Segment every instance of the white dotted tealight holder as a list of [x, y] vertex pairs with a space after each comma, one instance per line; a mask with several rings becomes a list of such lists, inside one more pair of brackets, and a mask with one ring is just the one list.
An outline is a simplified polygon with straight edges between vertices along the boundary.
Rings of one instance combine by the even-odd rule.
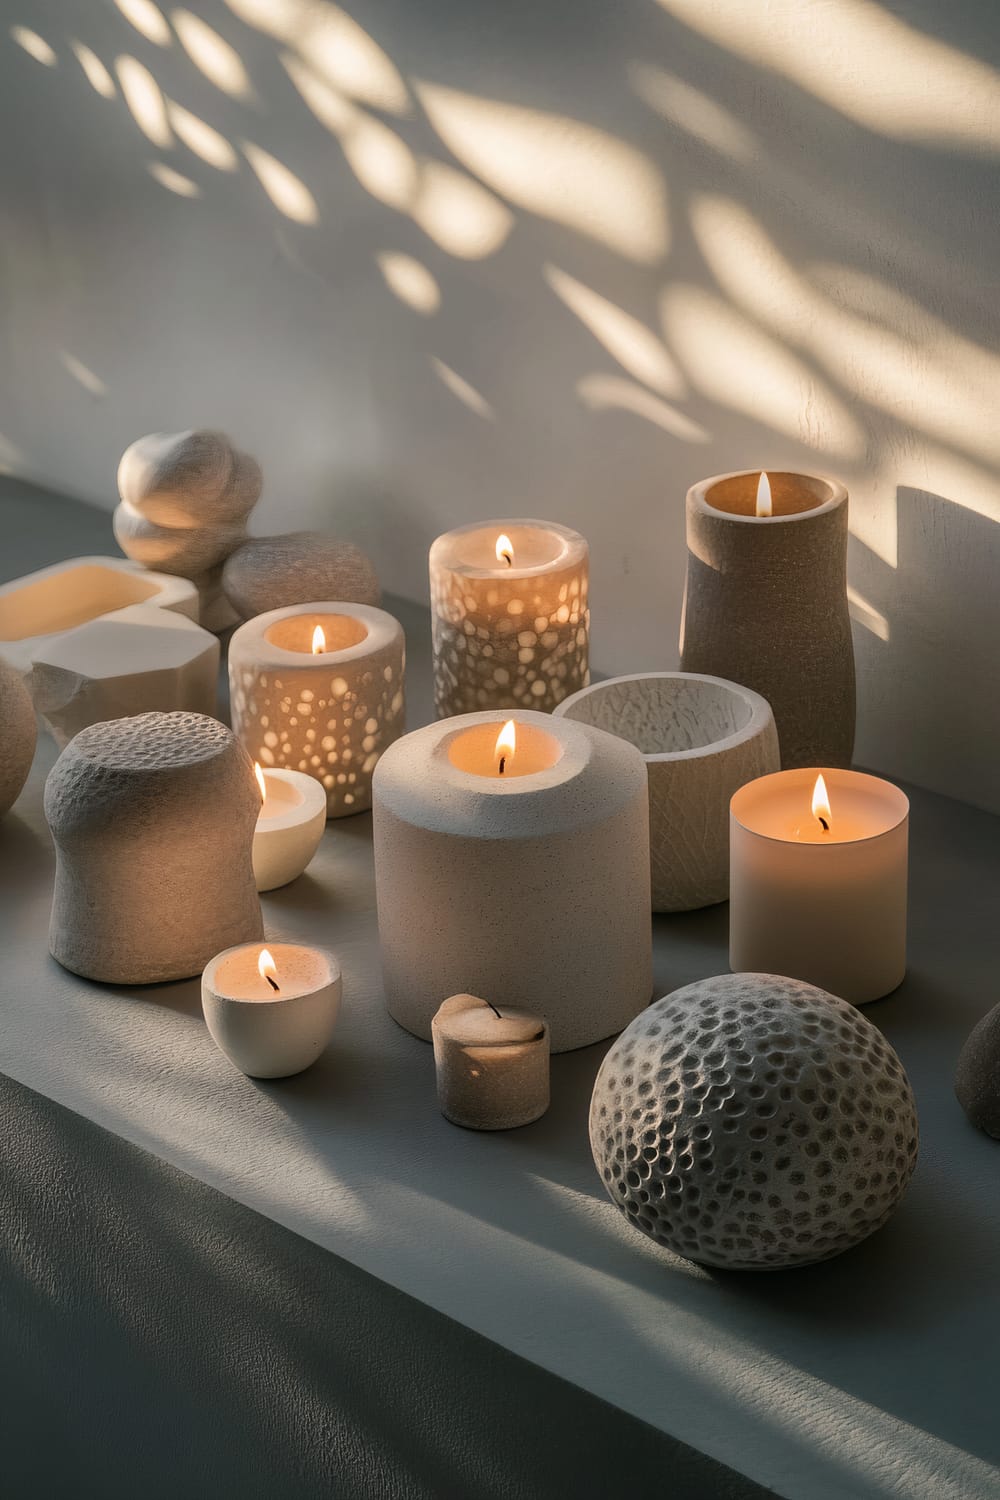
[[371, 807], [371, 777], [381, 754], [403, 732], [405, 647], [402, 627], [391, 615], [373, 607], [335, 602], [318, 602], [274, 610], [251, 619], [233, 634], [229, 649], [229, 675], [233, 730], [254, 760], [266, 768], [277, 767], [309, 774], [325, 788], [328, 817], [342, 817]]

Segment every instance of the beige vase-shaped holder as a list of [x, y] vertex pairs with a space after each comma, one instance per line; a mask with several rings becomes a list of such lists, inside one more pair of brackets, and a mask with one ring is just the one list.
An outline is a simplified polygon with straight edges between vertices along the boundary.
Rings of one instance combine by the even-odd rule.
[[62, 752], [45, 782], [44, 809], [55, 845], [56, 865], [49, 951], [68, 970], [97, 981], [121, 984], [145, 984], [186, 978], [200, 973], [211, 956], [223, 948], [262, 937], [262, 920], [252, 867], [252, 841], [261, 803], [252, 765], [233, 734], [215, 719], [191, 713], [151, 713], [92, 725], [80, 731]]
[[720, 475], [695, 484], [687, 494], [687, 577], [680, 664], [685, 672], [717, 676], [749, 687], [764, 697], [774, 711], [783, 769], [814, 765], [850, 766], [855, 728], [855, 666], [846, 588], [848, 493], [840, 482], [807, 475], [769, 472], [773, 510], [770, 516], [755, 515], [759, 471]]
[[779, 769], [778, 740], [771, 708], [760, 695], [738, 684], [703, 675], [665, 672], [630, 675], [601, 681], [566, 699], [554, 713], [617, 734], [642, 751], [649, 780], [652, 907], [657, 913], [690, 910], [725, 901], [729, 894], [729, 803], [734, 792], [746, 782]]
[[381, 754], [403, 731], [405, 710], [404, 691], [405, 645], [402, 627], [394, 617], [375, 607], [339, 602], [314, 602], [271, 611], [249, 620], [234, 633], [229, 645], [229, 677], [233, 729], [253, 760], [266, 767], [279, 767], [312, 775], [326, 790], [328, 817], [343, 817], [370, 808], [372, 775]]
[[499, 777], [491, 753], [505, 717], [503, 712], [466, 715], [427, 726], [396, 742], [379, 762], [374, 779], [373, 823], [378, 915], [386, 998], [390, 1013], [405, 1029], [429, 1041], [434, 1017], [445, 998], [462, 993], [487, 996], [500, 1011], [523, 1010], [547, 1021], [554, 1053], [585, 1046], [620, 1031], [651, 998], [651, 935], [647, 777], [641, 754], [626, 741], [567, 719], [532, 712], [516, 713], [517, 748]]

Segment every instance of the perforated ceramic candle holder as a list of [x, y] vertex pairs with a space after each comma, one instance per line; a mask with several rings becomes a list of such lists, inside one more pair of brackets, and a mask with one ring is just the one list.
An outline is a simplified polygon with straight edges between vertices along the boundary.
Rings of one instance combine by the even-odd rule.
[[419, 729], [390, 747], [374, 772], [373, 822], [377, 897], [385, 992], [389, 1011], [403, 1027], [426, 1040], [442, 999], [464, 991], [488, 997], [501, 1011], [513, 1008], [543, 1017], [550, 1029], [553, 1052], [585, 1046], [617, 1032], [650, 1001], [651, 990], [651, 936], [647, 776], [640, 752], [621, 739], [566, 719], [528, 712], [514, 715], [514, 746], [497, 742], [506, 722], [502, 713], [466, 715]]
[[762, 695], [775, 713], [783, 769], [817, 765], [850, 766], [855, 727], [855, 666], [846, 588], [849, 495], [837, 481], [792, 473], [769, 473], [772, 513], [756, 515], [759, 471], [718, 475], [693, 486], [687, 494], [687, 577], [680, 665], [685, 672], [713, 675], [745, 685]]
[[191, 713], [152, 713], [87, 726], [63, 750], [45, 783], [44, 808], [57, 853], [49, 951], [67, 970], [106, 983], [141, 984], [181, 979], [200, 973], [208, 959], [222, 948], [262, 937], [262, 922], [251, 862], [252, 837], [261, 803], [251, 763], [230, 731], [215, 719]]
[[402, 626], [390, 615], [374, 607], [337, 602], [318, 602], [270, 611], [248, 621], [234, 633], [229, 646], [229, 676], [233, 729], [253, 759], [265, 766], [301, 771], [321, 783], [326, 792], [328, 818], [363, 812], [371, 806], [371, 777], [380, 755], [403, 732], [405, 647]]
[[642, 751], [649, 779], [652, 906], [658, 912], [689, 910], [724, 901], [729, 895], [729, 801], [734, 792], [747, 781], [779, 769], [778, 740], [771, 709], [764, 699], [747, 688], [713, 677], [668, 672], [626, 676], [605, 680], [579, 691], [556, 708], [556, 714], [615, 733]]
[[534, 520], [501, 520], [464, 526], [438, 537], [430, 550], [430, 568], [435, 704], [438, 718], [496, 707], [548, 710], [589, 681], [588, 545], [581, 535], [556, 523]]

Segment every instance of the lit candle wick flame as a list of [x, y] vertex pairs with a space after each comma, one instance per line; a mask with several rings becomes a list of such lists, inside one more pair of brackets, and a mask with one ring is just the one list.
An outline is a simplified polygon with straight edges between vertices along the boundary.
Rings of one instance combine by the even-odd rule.
[[761, 472], [756, 493], [755, 514], [758, 518], [763, 517], [771, 517], [773, 513], [772, 498], [770, 483], [766, 472]]
[[254, 773], [259, 787], [262, 803], [266, 802], [267, 798], [267, 793], [265, 777], [259, 762], [254, 761]]
[[498, 734], [495, 746], [495, 753], [498, 758], [498, 776], [504, 776], [506, 768], [507, 760], [512, 757], [516, 749], [516, 732], [514, 720], [509, 720], [503, 726]]
[[819, 773], [814, 787], [811, 806], [813, 815], [820, 823], [825, 834], [830, 832], [832, 818], [828, 793], [823, 775]]
[[268, 949], [264, 948], [259, 955], [258, 964], [258, 969], [261, 977], [269, 984], [273, 991], [280, 992], [279, 986], [276, 979], [277, 970], [275, 962]]
[[326, 641], [325, 634], [321, 626], [317, 625], [313, 632], [311, 648], [312, 654], [323, 654], [326, 650]]
[[495, 548], [497, 560], [506, 562], [507, 566], [513, 566], [513, 545], [511, 539], [505, 534], [500, 534], [497, 539]]

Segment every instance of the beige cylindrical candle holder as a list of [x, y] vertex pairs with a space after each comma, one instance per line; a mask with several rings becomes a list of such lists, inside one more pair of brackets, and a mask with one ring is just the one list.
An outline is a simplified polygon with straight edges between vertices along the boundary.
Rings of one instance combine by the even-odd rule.
[[581, 535], [563, 526], [540, 520], [498, 520], [464, 526], [437, 537], [430, 550], [430, 570], [435, 702], [438, 719], [491, 708], [549, 710], [589, 681], [588, 545]]
[[311, 777], [299, 772], [280, 769], [264, 770], [257, 765], [258, 783], [262, 786], [263, 796], [253, 840], [253, 867], [258, 892], [264, 892], [284, 886], [302, 874], [315, 854], [323, 834], [327, 818], [326, 794], [322, 786]]
[[250, 762], [229, 729], [208, 716], [180, 712], [146, 714], [88, 726], [72, 739], [56, 761], [45, 785], [44, 809], [57, 852], [49, 951], [65, 968], [90, 979], [117, 984], [143, 984], [187, 978], [200, 972], [212, 954], [231, 944], [260, 938], [264, 929], [251, 864], [252, 837], [261, 802]]
[[547, 1026], [539, 1017], [520, 1010], [497, 1011], [490, 1003], [464, 993], [445, 1000], [431, 1021], [439, 1103], [445, 1118], [464, 1128], [489, 1131], [517, 1128], [539, 1119], [549, 1106], [549, 1038]]
[[236, 946], [216, 955], [204, 969], [202, 980], [202, 1007], [208, 1030], [219, 1048], [237, 1068], [252, 1078], [276, 1078], [294, 1075], [312, 1065], [325, 1049], [338, 1018], [342, 997], [341, 967], [333, 954], [323, 949], [282, 943], [269, 944], [250, 943]]
[[906, 966], [908, 799], [898, 788], [879, 778], [838, 768], [798, 769], [759, 778], [735, 792], [731, 804], [730, 965], [734, 972], [772, 973], [804, 980], [859, 1006], [881, 998], [902, 983]]
[[266, 767], [280, 767], [305, 773], [321, 783], [326, 792], [328, 817], [342, 817], [371, 807], [371, 776], [381, 754], [402, 732], [404, 724], [404, 634], [398, 621], [378, 608], [340, 602], [319, 602], [274, 610], [251, 619], [235, 632], [229, 645], [229, 673], [233, 729], [254, 760]]
[[550, 1028], [553, 1052], [586, 1046], [622, 1029], [651, 999], [651, 931], [647, 776], [641, 754], [634, 746], [601, 730], [549, 715], [517, 712], [511, 733], [501, 712], [467, 715], [427, 726], [396, 742], [379, 763], [374, 778], [373, 826], [379, 925], [386, 998], [391, 1015], [406, 1029], [427, 1040], [442, 997], [467, 991], [488, 997], [498, 1009], [540, 1013]]
[[791, 473], [770, 473], [770, 513], [756, 514], [760, 471], [720, 475], [695, 484], [687, 494], [687, 577], [680, 665], [685, 672], [715, 675], [750, 687], [770, 702], [778, 730], [782, 767], [851, 765], [855, 727], [855, 667], [846, 589], [848, 494], [838, 481]]
[[772, 711], [763, 698], [749, 689], [718, 678], [681, 673], [645, 673], [609, 679], [591, 685], [560, 704], [555, 714], [606, 729], [630, 741], [643, 753], [649, 778], [652, 905], [656, 912], [690, 910], [726, 900], [729, 893], [729, 802], [734, 791], [746, 782], [779, 768], [778, 742]]

